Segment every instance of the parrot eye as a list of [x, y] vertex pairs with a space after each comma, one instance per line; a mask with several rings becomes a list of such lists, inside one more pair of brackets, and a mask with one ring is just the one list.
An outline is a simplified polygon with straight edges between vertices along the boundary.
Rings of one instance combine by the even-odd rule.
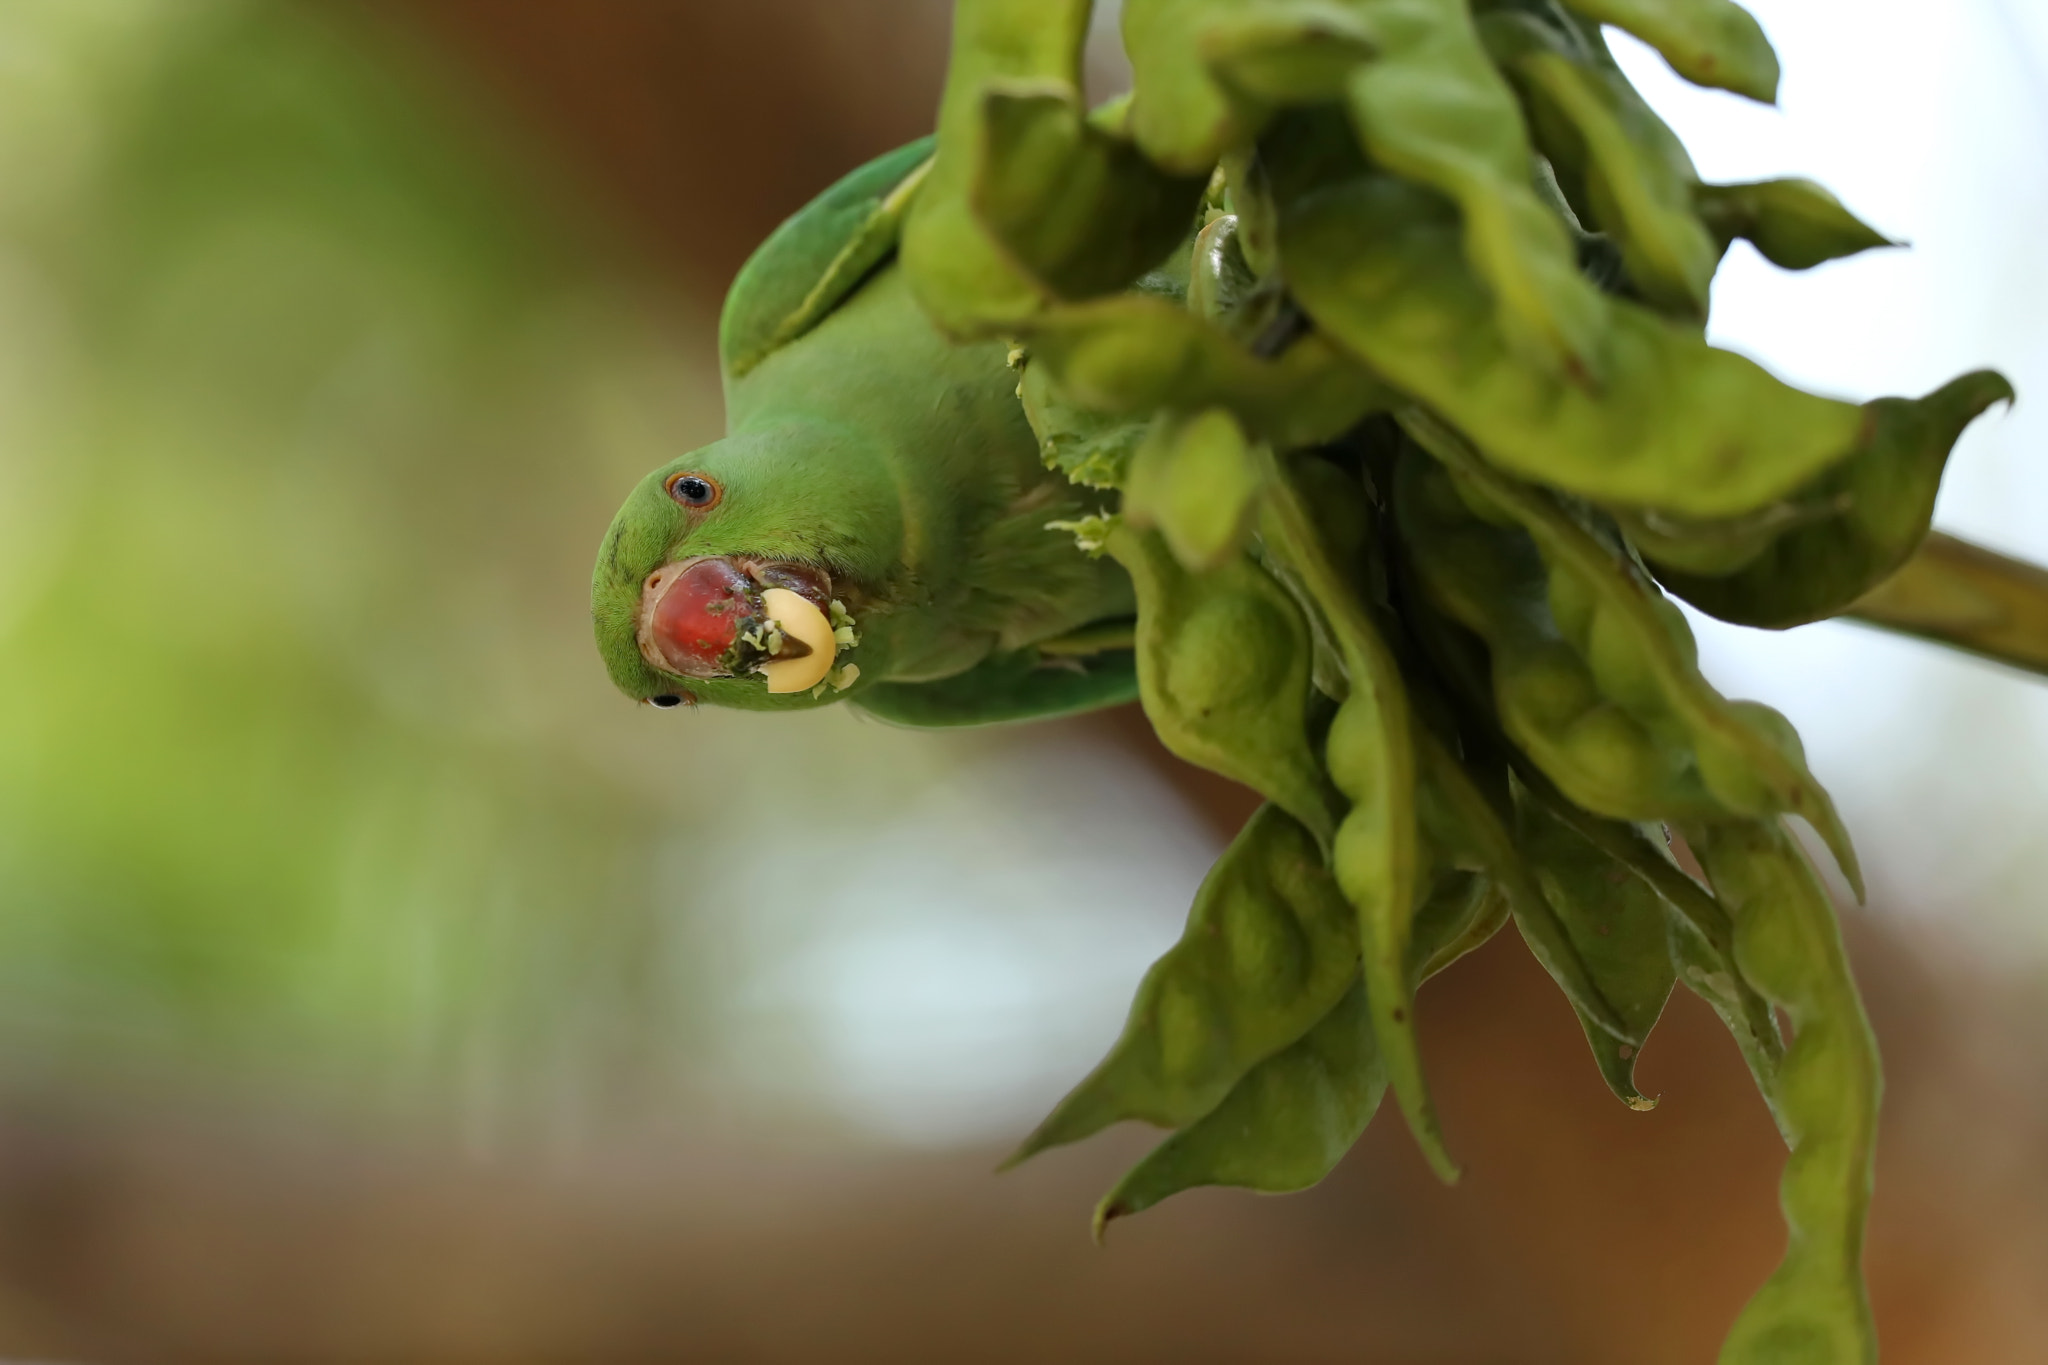
[[701, 474], [685, 472], [670, 477], [666, 485], [668, 493], [675, 501], [689, 508], [702, 510], [715, 505], [720, 499], [722, 490], [715, 481]]
[[662, 694], [648, 698], [649, 704], [659, 709], [669, 709], [677, 707], [683, 704], [683, 698], [674, 694]]

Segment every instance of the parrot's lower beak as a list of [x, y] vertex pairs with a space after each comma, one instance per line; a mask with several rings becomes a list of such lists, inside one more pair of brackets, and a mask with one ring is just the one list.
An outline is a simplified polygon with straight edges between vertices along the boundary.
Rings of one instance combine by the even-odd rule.
[[764, 674], [770, 692], [791, 692], [811, 689], [829, 675], [837, 649], [828, 612], [833, 597], [830, 575], [810, 565], [727, 556], [676, 561], [658, 568], [643, 584], [638, 633], [640, 652], [651, 666], [669, 674], [702, 679]]

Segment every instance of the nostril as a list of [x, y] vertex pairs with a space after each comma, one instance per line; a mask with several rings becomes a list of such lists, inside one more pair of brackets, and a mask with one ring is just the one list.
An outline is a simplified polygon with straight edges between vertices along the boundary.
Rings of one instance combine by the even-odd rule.
[[683, 698], [674, 694], [662, 694], [648, 698], [649, 704], [661, 709], [672, 709], [683, 704]]

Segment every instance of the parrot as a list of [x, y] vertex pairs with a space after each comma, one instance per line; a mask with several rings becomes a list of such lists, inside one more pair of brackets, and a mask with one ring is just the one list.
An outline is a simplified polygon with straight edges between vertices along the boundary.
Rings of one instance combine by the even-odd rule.
[[1131, 641], [1133, 586], [1114, 560], [1080, 553], [1068, 526], [1097, 512], [1100, 497], [1047, 466], [1019, 401], [1016, 358], [1000, 340], [956, 345], [920, 311], [893, 257], [898, 224], [934, 149], [928, 137], [856, 168], [772, 233], [737, 274], [719, 317], [719, 351], [728, 425], [725, 438], [667, 461], [633, 488], [602, 539], [592, 579], [596, 642], [613, 683], [630, 698], [661, 709], [701, 703], [755, 710], [803, 709], [843, 701], [900, 725], [967, 725], [1068, 714], [1129, 701], [1138, 693]]

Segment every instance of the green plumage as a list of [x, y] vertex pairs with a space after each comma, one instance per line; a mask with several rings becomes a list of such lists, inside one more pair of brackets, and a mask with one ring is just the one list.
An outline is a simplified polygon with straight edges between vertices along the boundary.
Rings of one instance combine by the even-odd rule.
[[[1127, 651], [1039, 658], [1038, 644], [1132, 612], [1129, 582], [1113, 562], [1076, 553], [1072, 536], [1047, 525], [1099, 512], [1105, 496], [1077, 488], [1042, 464], [1001, 342], [955, 346], [940, 335], [912, 301], [893, 259], [896, 224], [929, 152], [929, 139], [890, 153], [849, 175], [776, 231], [738, 275], [719, 328], [729, 435], [652, 471], [625, 501], [600, 549], [592, 586], [597, 641], [614, 683], [636, 700], [666, 695], [750, 709], [799, 709], [846, 697], [900, 723], [956, 725], [1070, 712], [1130, 699], [1136, 689]], [[685, 680], [649, 665], [636, 640], [643, 582], [664, 563], [727, 554], [822, 567], [859, 624], [860, 642], [836, 662], [857, 665], [859, 678], [843, 691], [771, 695], [757, 676]], [[723, 487], [718, 505], [696, 517], [669, 497], [665, 482], [680, 470], [704, 474]], [[927, 701], [918, 688], [949, 682]]]

